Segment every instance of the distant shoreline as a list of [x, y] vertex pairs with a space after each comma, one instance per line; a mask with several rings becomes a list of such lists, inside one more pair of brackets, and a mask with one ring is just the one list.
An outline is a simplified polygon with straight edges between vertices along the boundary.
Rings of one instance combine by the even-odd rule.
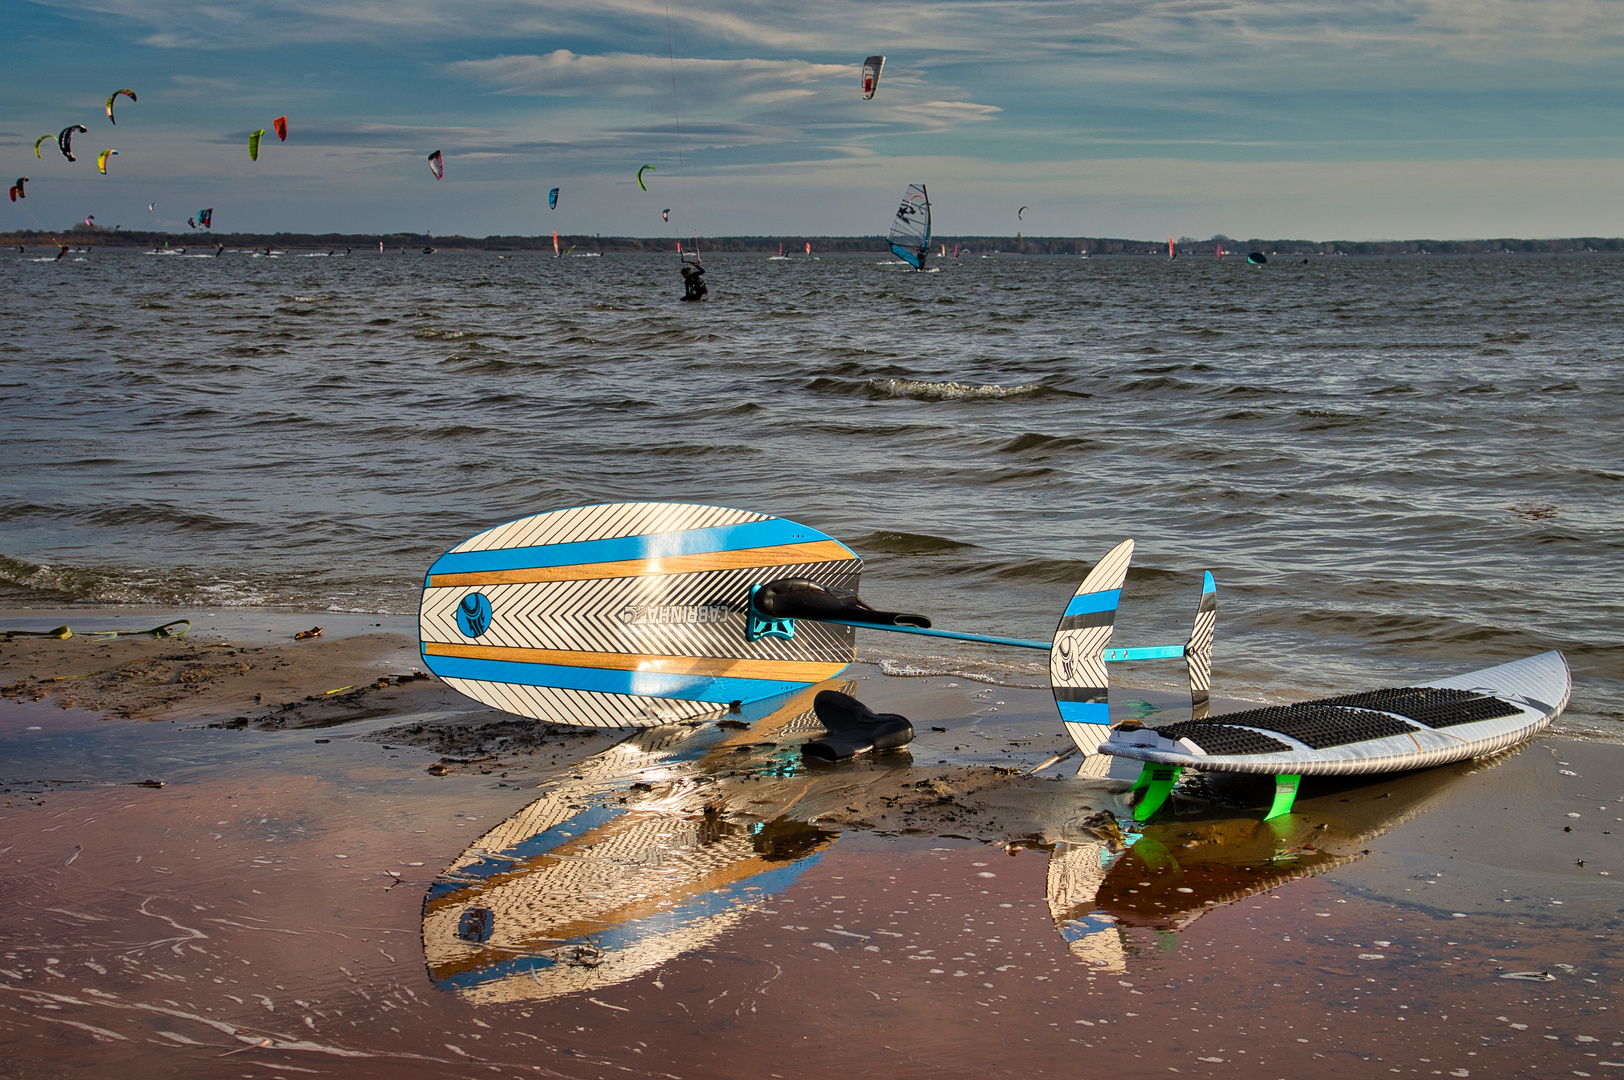
[[[0, 248], [74, 246], [137, 249], [159, 247], [314, 249], [363, 251], [384, 245], [385, 250], [411, 250], [551, 251], [552, 235], [467, 237], [418, 234], [180, 233], [77, 227], [59, 232], [29, 230], [0, 233]], [[1213, 257], [1220, 241], [1226, 257], [1258, 250], [1268, 255], [1335, 256], [1624, 253], [1624, 238], [1577, 237], [1558, 239], [1319, 241], [1287, 239], [1179, 239], [1176, 244], [1180, 257]], [[932, 242], [967, 254], [1167, 256], [1168, 242], [1102, 237], [938, 236]], [[889, 242], [882, 236], [796, 236], [700, 237], [697, 244], [701, 253], [803, 253], [810, 242], [813, 254], [886, 252]], [[583, 251], [673, 253], [679, 240], [672, 237], [600, 237], [589, 235], [559, 235], [559, 246]]]

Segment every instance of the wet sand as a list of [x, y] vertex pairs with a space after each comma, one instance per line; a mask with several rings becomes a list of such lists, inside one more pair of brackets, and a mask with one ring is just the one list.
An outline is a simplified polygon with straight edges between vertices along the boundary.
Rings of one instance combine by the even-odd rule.
[[[1059, 1075], [1602, 1076], [1623, 1068], [1624, 1024], [1617, 1020], [1624, 747], [1544, 738], [1501, 758], [1364, 783], [1307, 785], [1289, 824], [1261, 824], [1245, 788], [1198, 789], [1124, 845], [1104, 812], [1127, 818], [1121, 783], [1075, 777], [1075, 758], [1027, 779], [1020, 774], [1065, 744], [1046, 694], [944, 678], [892, 679], [863, 664], [847, 673], [857, 695], [878, 709], [906, 712], [921, 735], [909, 751], [835, 767], [802, 765], [809, 697], [742, 728], [703, 724], [642, 734], [572, 732], [475, 707], [433, 680], [396, 681], [417, 657], [384, 627], [331, 619], [322, 639], [290, 641], [311, 617], [240, 614], [191, 640], [17, 641], [0, 648], [0, 719], [0, 854], [6, 929], [0, 936], [0, 1076], [381, 1076], [746, 1077]], [[128, 613], [75, 613], [58, 620], [15, 612], [5, 626], [130, 625]], [[1116, 711], [1173, 714], [1177, 702], [1118, 688]], [[336, 704], [324, 691], [388, 674], [390, 685]]]

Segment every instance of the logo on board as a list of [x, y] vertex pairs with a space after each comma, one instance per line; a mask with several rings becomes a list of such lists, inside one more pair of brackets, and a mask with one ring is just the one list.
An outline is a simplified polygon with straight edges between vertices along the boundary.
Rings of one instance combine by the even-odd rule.
[[489, 600], [483, 593], [476, 592], [466, 595], [461, 601], [457, 610], [457, 623], [464, 636], [477, 639], [489, 629], [493, 609]]
[[628, 606], [619, 612], [617, 617], [623, 625], [678, 624], [715, 624], [724, 622], [730, 610], [727, 605], [674, 605], [645, 604]]

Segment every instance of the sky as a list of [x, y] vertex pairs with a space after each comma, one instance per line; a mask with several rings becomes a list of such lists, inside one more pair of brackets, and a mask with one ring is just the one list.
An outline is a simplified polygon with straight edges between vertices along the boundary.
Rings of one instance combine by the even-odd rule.
[[[0, 167], [30, 177], [24, 201], [0, 203], [0, 228], [62, 229], [93, 214], [97, 225], [181, 230], [194, 210], [212, 206], [216, 231], [662, 235], [866, 235], [883, 233], [907, 183], [928, 184], [938, 235], [1392, 239], [1624, 235], [1624, 0], [793, 0], [68, 0], [7, 0], [0, 64]], [[859, 67], [870, 53], [888, 57], [875, 99], [861, 100]], [[71, 164], [42, 135], [82, 122]], [[108, 93], [132, 87], [140, 100], [118, 99], [116, 127], [103, 113]], [[268, 130], [258, 162], [248, 159], [248, 132]], [[440, 149], [446, 177], [436, 182], [426, 160]], [[290, 137], [278, 143], [271, 120], [286, 114]], [[643, 163], [656, 166], [640, 192], [633, 176]], [[116, 147], [104, 177], [95, 156]]]

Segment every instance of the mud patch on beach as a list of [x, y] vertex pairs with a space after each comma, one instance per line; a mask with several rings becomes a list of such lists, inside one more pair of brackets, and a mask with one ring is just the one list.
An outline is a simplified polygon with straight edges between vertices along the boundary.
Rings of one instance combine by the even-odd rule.
[[459, 697], [413, 665], [418, 656], [409, 638], [383, 633], [262, 645], [180, 638], [74, 636], [65, 640], [20, 637], [0, 644], [0, 694], [14, 701], [45, 701], [118, 719], [203, 719], [242, 727], [295, 728], [331, 726], [374, 716], [442, 707]]

